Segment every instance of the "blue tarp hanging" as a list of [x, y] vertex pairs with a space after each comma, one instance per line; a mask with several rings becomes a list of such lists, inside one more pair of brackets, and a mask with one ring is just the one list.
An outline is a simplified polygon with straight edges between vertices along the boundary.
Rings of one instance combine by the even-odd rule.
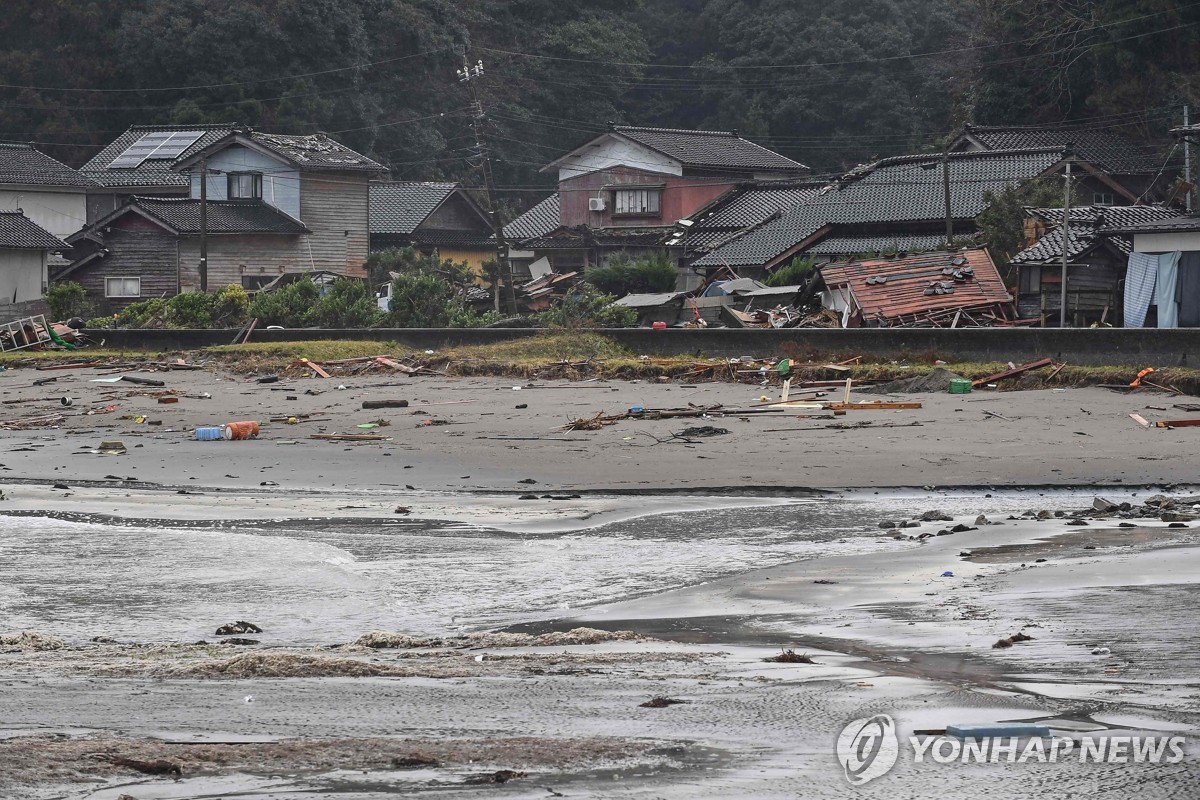
[[1128, 328], [1143, 328], [1148, 308], [1154, 299], [1159, 260], [1157, 255], [1134, 252], [1130, 254], [1125, 284], [1124, 303], [1124, 326]]

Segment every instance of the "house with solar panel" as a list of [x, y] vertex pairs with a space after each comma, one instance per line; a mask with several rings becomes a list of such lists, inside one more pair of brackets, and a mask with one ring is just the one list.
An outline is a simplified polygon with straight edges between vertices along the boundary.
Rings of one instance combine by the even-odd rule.
[[669, 248], [666, 241], [691, 222], [691, 216], [745, 181], [792, 180], [808, 172], [807, 166], [741, 137], [737, 132], [615, 126], [549, 164], [541, 171], [558, 174], [558, 226], [551, 232], [513, 242], [515, 249], [546, 259], [555, 272], [565, 273], [604, 263], [610, 255], [621, 252], [637, 257], [655, 254]]
[[370, 184], [370, 248], [372, 253], [394, 248], [411, 247], [423, 253], [458, 263], [466, 263], [477, 275], [482, 276], [483, 263], [496, 260], [496, 248], [491, 220], [487, 214], [460, 184], [445, 182], [376, 181]]
[[[79, 281], [103, 310], [110, 311], [139, 300], [236, 284], [253, 291], [290, 272], [324, 272], [363, 278], [369, 251], [369, 183], [387, 168], [324, 135], [271, 135], [242, 126], [135, 126], [81, 167], [81, 173], [100, 187], [89, 204], [89, 226], [71, 236], [72, 262], [53, 277]], [[201, 246], [206, 250], [206, 275], [201, 272]]]

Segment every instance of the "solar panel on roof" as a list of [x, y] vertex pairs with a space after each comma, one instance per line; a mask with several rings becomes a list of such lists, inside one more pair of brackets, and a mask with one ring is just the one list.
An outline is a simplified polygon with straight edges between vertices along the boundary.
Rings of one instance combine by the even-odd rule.
[[137, 168], [147, 159], [175, 159], [203, 135], [204, 131], [164, 131], [145, 134], [109, 164], [109, 168], [126, 169]]

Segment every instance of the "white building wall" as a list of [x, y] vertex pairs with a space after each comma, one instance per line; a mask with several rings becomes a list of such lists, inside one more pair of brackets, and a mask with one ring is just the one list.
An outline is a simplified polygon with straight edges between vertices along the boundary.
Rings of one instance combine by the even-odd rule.
[[[207, 191], [209, 200], [224, 200], [228, 198], [227, 172], [262, 172], [262, 190], [264, 202], [277, 208], [296, 219], [300, 219], [300, 174], [280, 161], [240, 145], [232, 145], [208, 157], [208, 169], [220, 174], [209, 174]], [[191, 175], [192, 184], [191, 198], [200, 198], [200, 178], [198, 168]]]
[[0, 249], [0, 303], [6, 304], [27, 302], [42, 299], [47, 277], [46, 252], [41, 250], [13, 249]]
[[684, 173], [681, 164], [657, 152], [619, 137], [610, 135], [567, 156], [559, 165], [559, 180], [561, 181], [580, 175], [617, 166], [628, 166], [647, 171], [679, 176]]
[[1134, 234], [1134, 251], [1142, 253], [1163, 253], [1177, 251], [1200, 251], [1200, 232], [1181, 232], [1177, 233], [1166, 233]]
[[64, 239], [85, 226], [87, 212], [86, 194], [83, 190], [71, 191], [32, 191], [17, 187], [0, 187], [0, 210], [22, 210], [26, 217], [60, 239]]

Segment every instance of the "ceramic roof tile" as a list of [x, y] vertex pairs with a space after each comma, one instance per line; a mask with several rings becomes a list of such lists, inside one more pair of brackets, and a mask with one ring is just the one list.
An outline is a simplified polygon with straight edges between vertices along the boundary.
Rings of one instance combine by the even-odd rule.
[[[1129, 252], [1132, 246], [1128, 236], [1113, 235], [1115, 231], [1124, 231], [1132, 227], [1172, 225], [1187, 218], [1181, 210], [1159, 205], [1142, 206], [1084, 206], [1071, 209], [1071, 225], [1069, 231], [1068, 259], [1081, 257], [1106, 240], [1123, 252]], [[1062, 208], [1036, 208], [1026, 212], [1045, 220], [1053, 226], [1034, 244], [1018, 253], [1011, 259], [1011, 263], [1020, 264], [1044, 263], [1062, 258], [1064, 233], [1062, 225], [1064, 214]]]
[[67, 244], [33, 222], [20, 211], [2, 211], [0, 215], [0, 248], [51, 250], [61, 250], [70, 249]]
[[413, 233], [459, 186], [455, 183], [415, 182], [371, 182], [370, 187], [370, 233], [375, 234], [388, 234], [407, 235]]
[[330, 171], [363, 171], [380, 173], [388, 171], [381, 164], [343, 145], [325, 134], [299, 135], [270, 134], [252, 130], [248, 135], [252, 141], [274, 152], [302, 169]]
[[56, 160], [27, 144], [0, 144], [0, 184], [26, 186], [45, 186], [85, 188], [94, 184], [78, 171]]
[[554, 193], [532, 207], [505, 226], [504, 233], [507, 240], [518, 241], [547, 235], [561, 226], [560, 211], [560, 197], [559, 193]]
[[1082, 159], [1116, 174], [1153, 174], [1161, 167], [1166, 151], [1163, 147], [1142, 145], [1129, 140], [1107, 129], [1080, 127], [976, 126], [967, 126], [963, 132], [981, 143], [990, 150], [1003, 150], [1029, 148], [1062, 147], [1069, 143], [1073, 145], [1075, 153]]
[[[218, 234], [241, 233], [277, 233], [300, 234], [308, 230], [303, 224], [264, 202], [228, 201], [211, 201], [207, 203], [207, 228], [209, 233]], [[184, 234], [197, 234], [200, 230], [200, 201], [186, 198], [176, 199], [144, 197], [134, 197], [130, 203], [163, 222], [173, 229]]]
[[724, 169], [743, 169], [791, 172], [807, 171], [806, 166], [766, 148], [742, 138], [736, 132], [706, 131], [626, 126], [615, 126], [613, 132], [665, 155], [688, 167]]

